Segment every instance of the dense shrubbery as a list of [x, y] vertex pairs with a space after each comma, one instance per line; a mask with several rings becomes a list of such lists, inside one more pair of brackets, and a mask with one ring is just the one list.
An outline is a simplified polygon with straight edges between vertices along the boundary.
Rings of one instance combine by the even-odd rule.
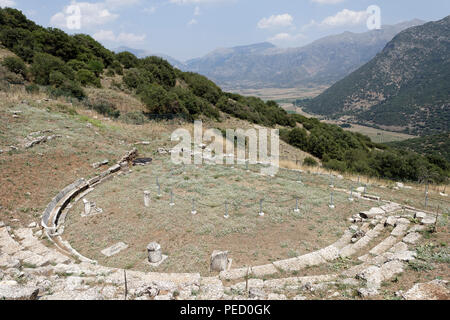
[[120, 117], [120, 112], [115, 106], [115, 105], [108, 101], [103, 99], [97, 99], [99, 100], [90, 101], [92, 100], [87, 101], [87, 107], [91, 109], [96, 111], [101, 114], [112, 118], [116, 118]]
[[73, 97], [81, 100], [87, 97], [83, 89], [77, 82], [69, 80], [66, 80], [62, 85], [57, 87], [55, 86], [50, 86], [47, 90], [49, 94], [55, 97], [65, 96], [66, 97]]
[[2, 65], [4, 66], [11, 72], [22, 75], [25, 79], [27, 76], [27, 68], [25, 64], [20, 58], [16, 57], [7, 57], [2, 61]]
[[80, 85], [101, 87], [100, 77], [107, 68], [107, 76], [124, 74], [123, 82], [127, 88], [135, 91], [146, 105], [150, 114], [175, 114], [191, 120], [203, 116], [220, 120], [220, 110], [245, 120], [260, 124], [269, 125], [276, 124], [294, 126], [295, 122], [274, 102], [264, 102], [260, 99], [224, 93], [219, 87], [205, 77], [194, 73], [184, 73], [174, 68], [164, 59], [157, 57], [148, 57], [140, 60], [130, 52], [112, 53], [88, 35], [69, 36], [61, 30], [41, 27], [30, 21], [19, 11], [14, 9], [0, 9], [0, 42], [31, 65], [31, 73], [36, 84], [53, 87], [48, 90], [55, 95], [64, 95], [72, 93], [77, 97], [85, 97]]
[[280, 130], [280, 138], [292, 145], [312, 154], [322, 160], [324, 167], [334, 170], [345, 172], [345, 171], [398, 180], [404, 180], [419, 181], [426, 176], [437, 182], [443, 182], [450, 175], [449, 164], [441, 156], [424, 157], [412, 152], [392, 150], [384, 145], [374, 143], [367, 137], [357, 133], [352, 133], [344, 130], [338, 126], [322, 123], [316, 119], [308, 118], [298, 115], [293, 115], [297, 122], [303, 125], [305, 129], [309, 131], [309, 136], [304, 129], [295, 128], [291, 130]]
[[277, 124], [284, 126], [295, 126], [295, 120], [284, 110], [278, 106], [275, 102], [271, 101], [265, 102], [258, 98], [254, 97], [244, 97], [236, 94], [226, 93], [217, 101], [217, 107], [224, 112], [232, 115], [240, 119], [247, 120], [254, 123], [270, 126]]
[[146, 116], [141, 112], [130, 112], [128, 113], [122, 114], [120, 115], [119, 120], [125, 123], [137, 125], [142, 125], [149, 121], [148, 120]]
[[205, 77], [198, 74], [189, 72], [187, 73], [183, 73], [182, 76], [183, 80], [188, 84], [194, 95], [202, 98], [215, 105], [218, 101], [222, 94], [221, 89], [211, 81]]
[[92, 71], [84, 69], [82, 69], [77, 72], [75, 78], [76, 76], [77, 81], [81, 83], [84, 86], [92, 85], [96, 87], [101, 87], [101, 84], [99, 79]]
[[33, 76], [36, 83], [42, 85], [50, 85], [50, 74], [54, 71], [62, 71], [64, 66], [64, 62], [60, 59], [46, 53], [39, 53], [34, 56], [33, 62], [31, 66], [31, 71]]
[[295, 128], [289, 132], [288, 137], [288, 142], [292, 145], [298, 148], [302, 149], [306, 149], [308, 145], [308, 138], [306, 130], [298, 128]]
[[8, 58], [4, 61], [25, 78], [27, 73], [24, 61], [31, 64], [30, 72], [35, 83], [46, 86], [51, 85], [50, 92], [55, 95], [64, 95], [73, 93], [76, 98], [84, 96], [79, 84], [100, 86], [100, 76], [105, 68], [110, 66], [119, 75], [122, 71], [122, 67], [113, 53], [105, 48], [91, 37], [87, 35], [79, 35], [71, 36], [58, 29], [40, 27], [25, 17], [19, 10], [7, 8], [0, 9], [0, 40], [3, 45], [20, 57], [23, 61], [13, 58]]
[[304, 165], [312, 167], [318, 166], [318, 163], [314, 158], [310, 157], [306, 157], [303, 162]]
[[38, 85], [34, 84], [30, 84], [25, 87], [26, 92], [31, 94], [35, 94], [40, 92], [40, 87]]
[[139, 64], [139, 60], [136, 56], [129, 52], [121, 52], [116, 55], [117, 60], [123, 65], [125, 69], [127, 69], [136, 68]]
[[397, 148], [404, 149], [417, 152], [421, 154], [426, 154], [430, 162], [435, 163], [441, 163], [445, 160], [450, 161], [450, 132], [441, 134], [421, 137], [398, 142], [394, 142], [388, 143], [388, 145]]

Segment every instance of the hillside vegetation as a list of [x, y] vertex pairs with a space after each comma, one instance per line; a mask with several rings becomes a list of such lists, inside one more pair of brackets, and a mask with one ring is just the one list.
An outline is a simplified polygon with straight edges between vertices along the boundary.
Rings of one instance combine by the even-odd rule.
[[406, 133], [423, 135], [440, 133], [450, 131], [450, 15], [442, 20], [411, 28], [400, 33], [371, 61], [347, 77], [337, 83], [313, 100], [305, 105], [307, 111], [337, 118], [344, 115], [352, 116], [354, 120], [381, 126], [387, 126]]
[[450, 162], [450, 133], [446, 133], [442, 134], [434, 135], [405, 140], [397, 142], [392, 142], [387, 145], [401, 149], [405, 149], [416, 152], [422, 154], [433, 156], [437, 155], [443, 157]]
[[[8, 9], [0, 9], [0, 42], [17, 56], [10, 55], [2, 60], [0, 71], [0, 88], [7, 91], [13, 85], [24, 86], [29, 93], [45, 92], [54, 97], [64, 96], [74, 99], [74, 102], [112, 118], [138, 124], [144, 123], [150, 119], [181, 117], [189, 121], [200, 118], [222, 121], [224, 117], [233, 117], [253, 123], [271, 127], [280, 126], [282, 138], [290, 144], [319, 158], [326, 167], [336, 170], [354, 172], [380, 177], [403, 180], [420, 180], [424, 176], [432, 176], [436, 182], [443, 182], [449, 174], [447, 162], [426, 158], [414, 153], [399, 153], [383, 145], [373, 143], [368, 137], [345, 131], [337, 126], [321, 123], [317, 120], [289, 114], [272, 101], [265, 102], [258, 98], [242, 96], [224, 92], [215, 84], [203, 76], [189, 72], [183, 72], [170, 65], [166, 60], [156, 57], [138, 58], [129, 52], [113, 53], [87, 35], [68, 35], [61, 30], [41, 27], [26, 18], [19, 10]], [[109, 90], [113, 89], [118, 92], [138, 97], [145, 106], [146, 111], [135, 111], [122, 114], [113, 101], [106, 99], [95, 99], [87, 93], [101, 88], [107, 80], [110, 84]], [[307, 163], [314, 165], [310, 158]]]

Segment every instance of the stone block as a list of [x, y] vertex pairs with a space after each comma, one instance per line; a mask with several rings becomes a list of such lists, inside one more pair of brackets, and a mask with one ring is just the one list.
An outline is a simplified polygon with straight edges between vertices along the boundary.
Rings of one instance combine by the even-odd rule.
[[120, 242], [112, 246], [101, 251], [102, 254], [108, 257], [110, 257], [114, 255], [119, 253], [119, 252], [128, 248], [128, 247], [129, 246], [122, 242]]

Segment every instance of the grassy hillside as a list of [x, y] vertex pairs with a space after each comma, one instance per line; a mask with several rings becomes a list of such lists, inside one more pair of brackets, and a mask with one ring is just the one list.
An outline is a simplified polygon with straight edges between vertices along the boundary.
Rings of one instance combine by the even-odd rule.
[[401, 33], [388, 43], [384, 50], [368, 63], [330, 88], [306, 105], [307, 111], [336, 118], [345, 115], [352, 116], [357, 120], [382, 126], [388, 126], [397, 130], [413, 134], [426, 134], [450, 131], [450, 16], [442, 20], [411, 28]]
[[[219, 87], [205, 77], [194, 73], [180, 71], [163, 59], [156, 57], [138, 58], [129, 52], [113, 53], [87, 35], [69, 35], [58, 29], [45, 29], [28, 20], [20, 11], [12, 9], [0, 9], [0, 42], [17, 56], [9, 54], [0, 63], [0, 90], [8, 92], [14, 87], [24, 88], [30, 94], [70, 98], [72, 104], [95, 111], [112, 119], [141, 126], [152, 120], [181, 118], [189, 122], [198, 118], [213, 122], [216, 128], [219, 123], [232, 118], [243, 120], [247, 123], [280, 128], [283, 140], [295, 147], [309, 153], [319, 159], [328, 168], [345, 172], [354, 172], [393, 179], [418, 181], [423, 174], [435, 176], [437, 182], [443, 181], [448, 174], [448, 167], [413, 153], [398, 153], [383, 145], [373, 143], [369, 138], [359, 134], [347, 132], [336, 126], [321, 123], [317, 120], [289, 114], [273, 101], [265, 102], [258, 98], [223, 92]], [[312, 165], [316, 162], [308, 159], [308, 163]]]
[[[54, 96], [72, 96], [81, 100], [86, 98], [85, 86], [101, 87], [102, 75], [112, 76], [116, 75], [123, 76], [123, 83], [116, 84], [138, 95], [147, 107], [147, 113], [155, 116], [176, 115], [191, 120], [202, 115], [220, 120], [219, 106], [227, 112], [234, 103], [220, 88], [204, 77], [193, 73], [186, 73], [174, 68], [165, 60], [157, 57], [138, 59], [133, 54], [126, 52], [115, 54], [87, 35], [68, 35], [61, 30], [41, 27], [29, 20], [18, 9], [0, 9], [0, 43], [21, 58], [11, 58], [3, 62], [4, 66], [18, 75], [14, 82], [19, 83], [28, 80], [37, 85], [46, 86], [46, 90]], [[264, 103], [263, 100], [232, 96], [246, 105], [245, 112], [241, 111], [237, 116], [264, 125], [287, 124], [294, 125], [289, 119], [286, 112], [273, 103]], [[109, 105], [97, 107], [101, 112], [115, 117], [120, 114]], [[222, 97], [224, 102], [215, 106]], [[35, 85], [29, 90], [39, 90]]]

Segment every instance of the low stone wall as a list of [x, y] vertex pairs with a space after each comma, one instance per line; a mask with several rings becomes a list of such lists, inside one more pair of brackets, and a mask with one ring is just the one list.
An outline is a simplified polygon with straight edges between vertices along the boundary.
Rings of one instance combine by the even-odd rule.
[[[57, 232], [58, 222], [62, 212], [73, 199], [87, 190], [112, 177], [113, 174], [121, 170], [121, 163], [126, 162], [130, 162], [137, 157], [137, 149], [135, 148], [124, 155], [118, 163], [112, 166], [97, 176], [86, 181], [84, 178], [78, 180], [66, 187], [57, 194], [47, 206], [42, 216], [41, 225], [44, 229], [49, 239], [62, 250], [71, 254], [77, 257], [83, 261], [96, 262], [85, 257], [84, 257], [71, 247], [69, 243], [60, 238]], [[59, 244], [52, 240], [53, 237], [58, 237]], [[65, 247], [61, 249], [61, 245]]]
[[66, 187], [58, 193], [58, 195], [54, 197], [50, 203], [48, 205], [43, 214], [41, 224], [44, 228], [49, 229], [53, 225], [54, 221], [49, 221], [50, 218], [53, 212], [58, 206], [62, 206], [61, 200], [65, 198], [67, 195], [85, 185], [86, 183], [85, 179], [80, 179]]

